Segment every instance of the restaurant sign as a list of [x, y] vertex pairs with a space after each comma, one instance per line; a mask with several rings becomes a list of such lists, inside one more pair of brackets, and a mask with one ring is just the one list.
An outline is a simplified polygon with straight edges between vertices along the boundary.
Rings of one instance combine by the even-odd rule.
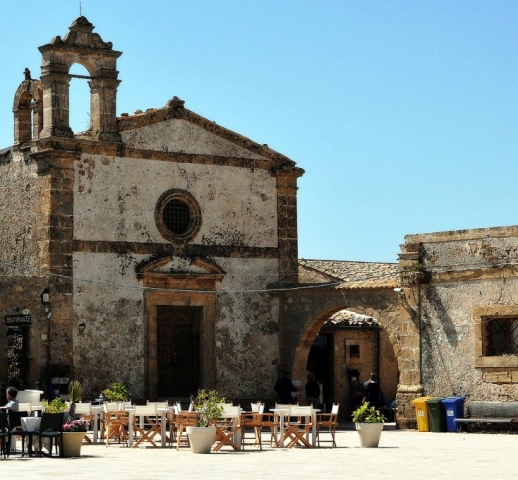
[[30, 326], [32, 322], [31, 315], [6, 315], [5, 318], [4, 324], [8, 326]]

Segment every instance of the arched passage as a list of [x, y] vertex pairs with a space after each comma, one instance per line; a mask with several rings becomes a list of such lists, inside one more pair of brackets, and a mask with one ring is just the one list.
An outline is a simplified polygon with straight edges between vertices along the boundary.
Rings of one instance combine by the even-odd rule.
[[[386, 405], [396, 397], [398, 378], [398, 368], [393, 346], [388, 332], [376, 318], [346, 309], [333, 310], [321, 315], [304, 332], [295, 353], [293, 375], [294, 379], [305, 378], [309, 372], [313, 373], [323, 386], [323, 402], [327, 411], [334, 402], [341, 405], [340, 413], [343, 420], [348, 420], [353, 409], [361, 403], [361, 386], [371, 373], [376, 373], [380, 387], [380, 406]], [[302, 401], [305, 401], [304, 390], [302, 390]]]
[[[279, 368], [290, 370], [294, 379], [305, 378], [308, 355], [315, 337], [330, 317], [341, 309], [345, 309], [377, 319], [395, 357], [396, 370], [399, 374], [399, 382], [397, 394], [398, 402], [398, 424], [407, 425], [406, 417], [416, 419], [410, 402], [420, 390], [420, 351], [417, 344], [418, 328], [416, 321], [401, 304], [392, 284], [382, 288], [326, 288], [318, 287], [284, 293], [280, 336], [281, 354]], [[402, 406], [400, 419], [400, 405]]]

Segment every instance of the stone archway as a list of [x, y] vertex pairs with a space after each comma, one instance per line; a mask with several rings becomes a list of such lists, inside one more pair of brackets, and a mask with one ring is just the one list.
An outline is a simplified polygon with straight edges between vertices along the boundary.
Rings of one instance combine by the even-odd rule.
[[398, 412], [396, 419], [399, 426], [413, 426], [415, 422], [415, 411], [410, 401], [422, 392], [420, 380], [420, 358], [418, 321], [401, 303], [398, 293], [394, 291], [394, 285], [383, 288], [317, 288], [286, 292], [282, 294], [283, 299], [282, 303], [283, 307], [280, 330], [280, 341], [281, 349], [280, 368], [286, 368], [292, 372], [292, 378], [304, 378], [308, 353], [314, 338], [331, 315], [341, 309], [346, 309], [376, 318], [381, 326], [386, 332], [396, 358], [399, 375], [399, 382], [397, 394]]

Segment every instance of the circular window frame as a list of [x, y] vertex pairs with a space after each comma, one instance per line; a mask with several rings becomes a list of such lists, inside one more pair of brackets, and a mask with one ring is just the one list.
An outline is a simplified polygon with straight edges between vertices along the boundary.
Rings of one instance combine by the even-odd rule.
[[[158, 230], [165, 239], [177, 245], [183, 245], [190, 241], [198, 232], [201, 226], [201, 210], [199, 205], [195, 198], [188, 192], [178, 189], [172, 189], [162, 194], [157, 202], [155, 210], [155, 220]], [[173, 233], [165, 224], [163, 216], [166, 205], [173, 200], [179, 201], [187, 206], [189, 211], [189, 223], [185, 232], [181, 234]]]

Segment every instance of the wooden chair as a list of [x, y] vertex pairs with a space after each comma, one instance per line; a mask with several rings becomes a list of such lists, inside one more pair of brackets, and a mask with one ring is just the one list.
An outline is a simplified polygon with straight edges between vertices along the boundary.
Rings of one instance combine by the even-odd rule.
[[144, 442], [150, 442], [154, 447], [158, 447], [153, 439], [157, 434], [161, 436], [161, 426], [160, 417], [157, 413], [157, 406], [154, 404], [149, 404], [147, 405], [135, 405], [133, 413], [133, 426], [132, 424], [134, 435], [139, 438], [134, 444], [135, 448]]
[[214, 443], [217, 443], [213, 450], [218, 451], [226, 445], [231, 447], [238, 452], [241, 448], [241, 440], [237, 441], [236, 439], [236, 435], [241, 434], [241, 415], [239, 406], [224, 405], [224, 410], [220, 418], [216, 424], [216, 435]]
[[[82, 403], [80, 402], [75, 404], [75, 415], [74, 413], [76, 419], [83, 419], [91, 424], [93, 420], [93, 414], [90, 402]], [[84, 440], [90, 445], [93, 441], [85, 434]]]
[[54, 441], [57, 446], [58, 439], [60, 442], [60, 456], [63, 457], [63, 427], [64, 413], [48, 413], [44, 412], [42, 415], [39, 429], [31, 434], [39, 439], [38, 451], [38, 456], [42, 457], [42, 442], [45, 438], [49, 440], [50, 444], [48, 451], [48, 456], [52, 457], [52, 449]]
[[[181, 445], [190, 446], [187, 434], [186, 433], [186, 426], [195, 426], [198, 416], [197, 412], [187, 412], [183, 411], [183, 412], [176, 413], [175, 423], [176, 425], [176, 433], [177, 451]], [[185, 438], [183, 437], [185, 434]]]
[[126, 410], [121, 411], [119, 408], [119, 404], [115, 402], [110, 402], [103, 405], [102, 418], [102, 429], [101, 440], [104, 439], [106, 443], [106, 447], [110, 445], [110, 440], [117, 439], [118, 443], [127, 443], [128, 438], [128, 434], [126, 429], [128, 425], [128, 418]]
[[[261, 434], [263, 426], [264, 403], [251, 404], [252, 410], [251, 412], [245, 412], [241, 414], [241, 443], [243, 450], [246, 444], [247, 445], [259, 446], [260, 450], [262, 450]], [[254, 435], [254, 443], [246, 443], [246, 434], [247, 430], [253, 429]]]
[[295, 406], [291, 405], [289, 411], [284, 427], [284, 431], [283, 433], [285, 442], [287, 441], [287, 447], [291, 448], [295, 446], [304, 446], [310, 448], [313, 446], [306, 438], [313, 426], [313, 411], [312, 406]]
[[[332, 447], [336, 447], [335, 435], [338, 424], [338, 418], [339, 404], [333, 404], [332, 409], [330, 413], [318, 413], [317, 415], [316, 432], [316, 436], [318, 441], [318, 445], [320, 448], [320, 442], [332, 442]], [[321, 432], [327, 429], [331, 435], [331, 440], [321, 440], [320, 435]]]

